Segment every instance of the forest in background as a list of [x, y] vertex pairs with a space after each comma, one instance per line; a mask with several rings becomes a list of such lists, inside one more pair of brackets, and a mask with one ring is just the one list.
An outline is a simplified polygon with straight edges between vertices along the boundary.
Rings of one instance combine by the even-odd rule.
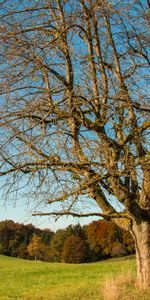
[[40, 229], [35, 227], [31, 224], [26, 225], [17, 223], [11, 220], [0, 221], [0, 254], [27, 259], [32, 259], [53, 262], [78, 263], [92, 262], [112, 257], [128, 255], [135, 252], [133, 239], [129, 232], [119, 228], [119, 227], [110, 221], [101, 220], [97, 221], [94, 221], [88, 225], [81, 226], [80, 224], [74, 225], [70, 225], [65, 229], [60, 229], [54, 232], [49, 229]]

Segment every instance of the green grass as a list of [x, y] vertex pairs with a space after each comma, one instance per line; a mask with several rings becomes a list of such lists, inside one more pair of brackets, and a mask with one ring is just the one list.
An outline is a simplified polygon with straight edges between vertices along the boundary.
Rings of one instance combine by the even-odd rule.
[[[89, 300], [99, 300], [104, 299], [101, 292], [104, 281], [109, 278], [115, 278], [121, 273], [126, 273], [130, 269], [134, 277], [135, 271], [135, 263], [134, 258], [131, 259], [109, 260], [97, 263], [75, 265], [52, 263], [37, 262], [1, 256], [0, 257], [0, 300], [11, 300], [15, 299], [20, 300]], [[132, 287], [128, 287], [130, 293]], [[143, 300], [150, 299], [150, 298], [143, 298]], [[142, 299], [141, 297], [136, 299]]]

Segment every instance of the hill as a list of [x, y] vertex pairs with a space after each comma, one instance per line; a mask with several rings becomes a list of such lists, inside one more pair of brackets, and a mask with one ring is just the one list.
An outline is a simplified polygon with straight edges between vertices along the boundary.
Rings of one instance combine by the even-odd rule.
[[[109, 293], [111, 296], [111, 300], [113, 300], [113, 295], [111, 295], [110, 285], [111, 279], [120, 276], [120, 278], [124, 278], [124, 274], [129, 274], [129, 270], [133, 277], [135, 272], [135, 262], [134, 257], [130, 258], [112, 259], [95, 263], [87, 264], [76, 264], [68, 265], [70, 264], [49, 263], [38, 261], [37, 262], [4, 256], [0, 256], [0, 266], [1, 270], [0, 275], [0, 300], [7, 300], [11, 299], [24, 300], [78, 300], [76, 299], [85, 300], [99, 300], [106, 299], [107, 295], [107, 282], [109, 285]], [[126, 287], [126, 292], [129, 292], [130, 297], [128, 299], [139, 299], [148, 300], [149, 298], [148, 294], [141, 295], [136, 298], [132, 298], [132, 294], [136, 297], [137, 290], [133, 291], [131, 282], [130, 281]], [[126, 299], [128, 298], [123, 298], [123, 294], [121, 299]], [[102, 296], [104, 292], [106, 296]], [[129, 278], [127, 278], [128, 282]]]

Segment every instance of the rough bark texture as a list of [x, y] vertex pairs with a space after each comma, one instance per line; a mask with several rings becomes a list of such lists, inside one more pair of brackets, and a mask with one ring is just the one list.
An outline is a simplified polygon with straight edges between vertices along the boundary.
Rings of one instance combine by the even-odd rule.
[[140, 287], [144, 288], [146, 287], [150, 287], [150, 222], [142, 222], [139, 224], [134, 224], [133, 227], [133, 234], [135, 242], [136, 252], [137, 274], [137, 283]]

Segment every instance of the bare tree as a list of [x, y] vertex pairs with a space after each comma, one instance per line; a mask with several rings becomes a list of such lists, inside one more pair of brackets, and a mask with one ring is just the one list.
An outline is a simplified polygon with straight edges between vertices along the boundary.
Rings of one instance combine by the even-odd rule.
[[[149, 55], [149, 1], [129, 1], [125, 2], [104, 0], [105, 1], [83, 0], [76, 1], [62, 0], [49, 0], [33, 1], [29, 2], [22, 1], [18, 4], [5, 1], [1, 6], [0, 27], [0, 39], [1, 43], [0, 56], [0, 114], [1, 138], [0, 155], [1, 159], [0, 170], [3, 186], [7, 195], [20, 196], [22, 190], [24, 196], [28, 195], [29, 202], [35, 199], [37, 206], [34, 215], [63, 215], [84, 216], [95, 215], [110, 219], [131, 232], [135, 240], [137, 264], [137, 280], [140, 285], [150, 286], [150, 173], [149, 138], [150, 120], [148, 119], [150, 110], [148, 80], [150, 60]], [[44, 203], [51, 205], [47, 213]]]

